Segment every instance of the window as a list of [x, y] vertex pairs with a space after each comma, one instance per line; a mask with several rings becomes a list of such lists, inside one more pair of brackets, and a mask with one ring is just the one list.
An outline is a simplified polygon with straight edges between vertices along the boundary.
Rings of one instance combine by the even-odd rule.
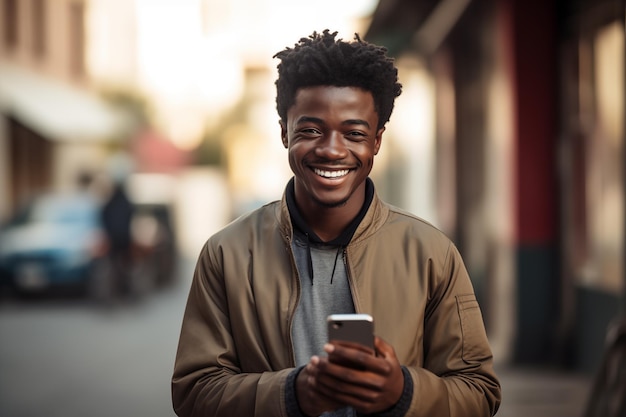
[[85, 6], [83, 2], [74, 1], [70, 3], [69, 15], [70, 51], [70, 70], [72, 74], [77, 77], [81, 77], [85, 75], [85, 28], [84, 24], [85, 12]]
[[32, 43], [33, 55], [40, 58], [46, 55], [46, 33], [47, 29], [46, 10], [46, 2], [43, 0], [32, 0]]
[[590, 58], [591, 76], [589, 100], [590, 117], [593, 121], [589, 134], [586, 187], [587, 191], [586, 211], [588, 215], [589, 259], [588, 267], [593, 284], [618, 292], [623, 288], [623, 236], [624, 226], [623, 139], [624, 89], [623, 79], [624, 69], [624, 38], [622, 25], [616, 22], [599, 29], [592, 40]]
[[3, 8], [3, 20], [2, 24], [3, 30], [3, 38], [4, 44], [7, 49], [14, 49], [18, 43], [18, 4], [17, 0], [3, 0], [2, 4]]
[[564, 84], [566, 133], [569, 138], [569, 162], [565, 171], [568, 179], [567, 194], [564, 205], [567, 215], [564, 239], [571, 269], [579, 284], [619, 294], [623, 291], [625, 226], [624, 221], [625, 200], [624, 168], [624, 49], [623, 24], [617, 20], [583, 33], [569, 45], [569, 65], [563, 65], [568, 82]]

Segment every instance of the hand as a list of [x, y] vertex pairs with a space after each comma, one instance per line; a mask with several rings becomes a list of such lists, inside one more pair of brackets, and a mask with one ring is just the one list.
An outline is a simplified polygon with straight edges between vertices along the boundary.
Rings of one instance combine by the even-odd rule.
[[303, 368], [298, 375], [296, 382], [296, 393], [300, 409], [302, 413], [308, 416], [318, 416], [324, 412], [331, 411], [341, 408], [343, 404], [328, 398], [317, 389], [317, 383], [313, 375], [317, 373], [316, 369], [320, 361], [319, 356], [313, 356], [308, 365]]
[[401, 366], [396, 356], [393, 347], [376, 336], [375, 341], [376, 356], [372, 354], [370, 350], [358, 345], [342, 342], [329, 343], [324, 347], [329, 356], [319, 358], [315, 357], [306, 367], [308, 383], [311, 390], [328, 405], [350, 405], [360, 413], [370, 414], [386, 410], [394, 406], [401, 397], [404, 386], [404, 379]]

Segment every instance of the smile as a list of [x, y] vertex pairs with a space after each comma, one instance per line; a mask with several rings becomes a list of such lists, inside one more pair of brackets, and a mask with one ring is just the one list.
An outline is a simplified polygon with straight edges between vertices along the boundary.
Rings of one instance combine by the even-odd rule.
[[314, 173], [318, 175], [325, 178], [337, 178], [342, 177], [348, 174], [349, 170], [348, 169], [333, 171], [323, 170], [315, 168], [314, 169]]

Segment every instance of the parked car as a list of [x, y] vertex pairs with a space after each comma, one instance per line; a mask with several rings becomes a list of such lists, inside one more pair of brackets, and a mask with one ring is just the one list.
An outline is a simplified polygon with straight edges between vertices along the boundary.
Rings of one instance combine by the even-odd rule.
[[40, 291], [52, 287], [86, 285], [94, 259], [101, 257], [104, 237], [99, 218], [99, 206], [95, 201], [84, 195], [78, 194], [47, 194], [37, 198], [0, 230], [0, 272], [3, 283], [20, 292], [29, 292]]
[[55, 288], [72, 288], [98, 300], [110, 300], [123, 295], [142, 295], [155, 288], [168, 284], [172, 281], [177, 257], [168, 205], [158, 204], [134, 204], [131, 232], [132, 244], [128, 263], [121, 266], [109, 255], [107, 238], [102, 225], [100, 205], [83, 195], [61, 195], [47, 194], [37, 198], [0, 230], [0, 285], [18, 293], [39, 293]]

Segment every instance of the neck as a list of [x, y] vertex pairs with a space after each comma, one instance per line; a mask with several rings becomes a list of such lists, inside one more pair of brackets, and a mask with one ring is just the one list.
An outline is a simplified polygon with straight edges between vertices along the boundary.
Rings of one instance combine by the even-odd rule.
[[361, 198], [357, 199], [358, 207], [351, 207], [347, 204], [339, 207], [327, 207], [314, 203], [307, 208], [299, 206], [304, 220], [308, 225], [317, 235], [320, 239], [326, 242], [330, 241], [338, 237], [358, 214], [364, 202], [364, 196]]
[[351, 197], [349, 201], [340, 206], [332, 207], [325, 206], [311, 200], [305, 199], [305, 204], [301, 204], [296, 190], [296, 199], [302, 215], [305, 221], [314, 232], [324, 241], [330, 241], [338, 237], [357, 216], [363, 206], [365, 199], [365, 185], [363, 184]]
[[287, 189], [287, 202], [294, 226], [310, 236], [313, 241], [344, 245], [348, 243], [369, 207], [374, 194], [373, 183], [368, 179], [351, 197], [344, 205], [333, 207], [324, 206], [313, 200], [306, 198], [298, 200], [298, 193], [292, 179]]

